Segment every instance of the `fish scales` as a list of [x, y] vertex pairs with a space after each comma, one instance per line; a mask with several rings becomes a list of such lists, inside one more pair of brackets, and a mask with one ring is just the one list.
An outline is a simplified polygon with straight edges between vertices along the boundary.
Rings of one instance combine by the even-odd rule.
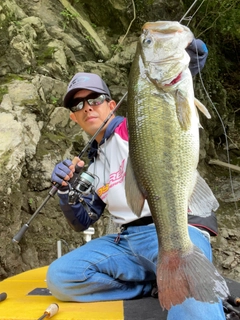
[[224, 280], [199, 249], [192, 244], [188, 232], [187, 214], [189, 200], [196, 182], [196, 172], [199, 156], [199, 119], [194, 103], [194, 95], [191, 75], [188, 68], [189, 58], [185, 50], [186, 46], [192, 40], [193, 36], [189, 29], [176, 22], [158, 22], [145, 24], [131, 68], [129, 80], [128, 102], [129, 158], [126, 176], [126, 194], [129, 205], [136, 214], [140, 215], [146, 197], [156, 228], [160, 247], [158, 260], [157, 275], [159, 298], [162, 307], [168, 309], [172, 306], [183, 302], [186, 298], [191, 297], [201, 301], [215, 302], [227, 296], [228, 290]]
[[[166, 239], [166, 235], [170, 236], [170, 241], [163, 241], [162, 246], [171, 246], [172, 241], [175, 242], [174, 246], [182, 246], [179, 240], [182, 236], [183, 232], [176, 228], [170, 233], [165, 232], [167, 226], [176, 223], [187, 229], [186, 225], [186, 214], [181, 216], [182, 222], [175, 212], [180, 210], [186, 212], [187, 208], [189, 195], [190, 191], [186, 188], [181, 188], [181, 185], [188, 185], [192, 178], [196, 169], [198, 161], [198, 122], [193, 130], [195, 133], [181, 130], [176, 114], [175, 99], [172, 93], [166, 93], [159, 90], [146, 79], [139, 77], [140, 70], [138, 58], [133, 62], [131, 82], [133, 89], [129, 91], [129, 106], [128, 117], [130, 137], [129, 151], [134, 172], [139, 172], [138, 181], [147, 191], [147, 197], [151, 212], [165, 212], [174, 211], [173, 215], [159, 216], [158, 214], [157, 219], [163, 219], [162, 223], [157, 223], [156, 227], [160, 229], [157, 235]], [[132, 107], [131, 95], [138, 98]], [[188, 239], [187, 230], [183, 238]], [[143, 106], [147, 106], [147, 113], [146, 111]], [[171, 108], [164, 107], [167, 105], [171, 106]], [[167, 218], [167, 224], [163, 223]], [[143, 87], [149, 89], [144, 91]], [[143, 166], [144, 162], [148, 166]]]

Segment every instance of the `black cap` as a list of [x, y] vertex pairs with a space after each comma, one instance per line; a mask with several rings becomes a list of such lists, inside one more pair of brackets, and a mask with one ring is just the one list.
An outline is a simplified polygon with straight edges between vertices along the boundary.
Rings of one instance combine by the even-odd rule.
[[95, 92], [106, 94], [111, 100], [111, 97], [110, 92], [106, 84], [101, 78], [101, 77], [96, 74], [90, 73], [77, 73], [72, 79], [69, 84], [67, 90], [67, 92], [64, 98], [64, 107], [68, 108], [71, 106], [70, 104], [76, 92], [80, 90], [85, 89], [91, 90]]

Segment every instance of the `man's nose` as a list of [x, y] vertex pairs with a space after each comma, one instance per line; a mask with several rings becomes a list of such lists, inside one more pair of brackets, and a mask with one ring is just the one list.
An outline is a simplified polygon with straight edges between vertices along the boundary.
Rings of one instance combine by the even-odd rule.
[[84, 105], [83, 107], [85, 112], [90, 111], [94, 110], [93, 109], [92, 106], [89, 105], [87, 101], [86, 102], [85, 100]]

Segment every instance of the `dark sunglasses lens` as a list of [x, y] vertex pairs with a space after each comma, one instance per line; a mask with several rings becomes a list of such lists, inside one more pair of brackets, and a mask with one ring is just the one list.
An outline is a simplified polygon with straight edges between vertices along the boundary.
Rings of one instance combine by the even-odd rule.
[[76, 106], [81, 102], [87, 101], [89, 99], [94, 99], [99, 97], [101, 95], [98, 93], [94, 93], [96, 92], [92, 93], [89, 95], [83, 98], [81, 97], [73, 99], [71, 105], [72, 107]]
[[84, 101], [84, 98], [76, 98], [72, 100], [71, 107], [74, 107], [78, 105], [79, 103]]
[[87, 99], [88, 104], [91, 106], [97, 106], [101, 104], [105, 101], [106, 98], [105, 95], [101, 95], [97, 97], [93, 99], [94, 98], [90, 99]]
[[84, 105], [84, 103], [85, 102], [81, 101], [79, 103], [75, 105], [70, 107], [70, 110], [73, 112], [75, 112], [82, 109]]

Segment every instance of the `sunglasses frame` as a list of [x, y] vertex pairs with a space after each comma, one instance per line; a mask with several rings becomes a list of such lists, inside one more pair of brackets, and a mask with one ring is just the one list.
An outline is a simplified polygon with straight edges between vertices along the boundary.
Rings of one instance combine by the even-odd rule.
[[[83, 98], [80, 97], [78, 98], [73, 99], [72, 104], [74, 103], [74, 100], [79, 100], [79, 102], [75, 105], [73, 105], [69, 108], [71, 112], [76, 112], [83, 109], [84, 107], [85, 102], [89, 103], [87, 104], [94, 107], [95, 106], [101, 105], [105, 100], [108, 101], [110, 101], [110, 99], [106, 94], [96, 93], [94, 92]], [[101, 98], [101, 100], [96, 103], [97, 98], [98, 99]], [[90, 97], [93, 96], [96, 95], [95, 99]]]

